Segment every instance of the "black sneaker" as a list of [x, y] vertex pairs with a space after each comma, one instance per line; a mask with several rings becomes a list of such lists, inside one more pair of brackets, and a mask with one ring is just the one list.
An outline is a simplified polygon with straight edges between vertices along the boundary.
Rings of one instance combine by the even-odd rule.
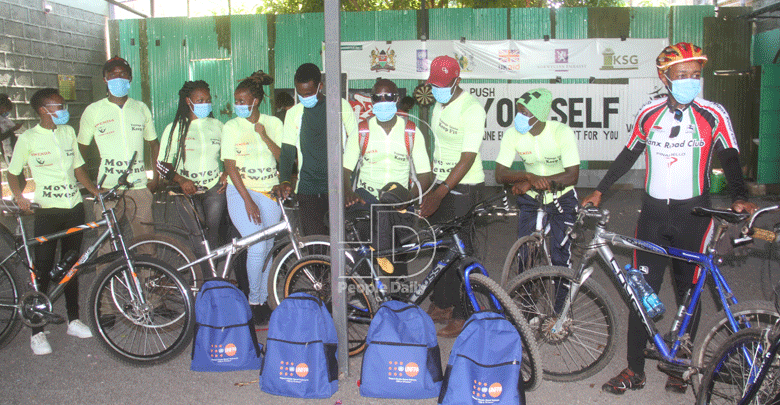
[[602, 390], [611, 394], [622, 395], [627, 389], [635, 390], [642, 389], [645, 385], [646, 380], [644, 375], [637, 374], [628, 368], [626, 368], [618, 375], [610, 380], [602, 386]]
[[269, 322], [271, 313], [272, 311], [267, 303], [267, 302], [261, 305], [251, 305], [252, 313], [255, 326], [267, 326]]

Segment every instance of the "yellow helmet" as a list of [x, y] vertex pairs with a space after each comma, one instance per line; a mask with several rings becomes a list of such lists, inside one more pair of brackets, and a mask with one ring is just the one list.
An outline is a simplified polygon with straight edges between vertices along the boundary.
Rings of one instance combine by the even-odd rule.
[[708, 60], [707, 56], [703, 53], [701, 48], [690, 43], [681, 42], [674, 45], [667, 46], [659, 55], [656, 60], [656, 65], [659, 70], [665, 71], [673, 65], [680, 63], [694, 60], [699, 61], [704, 65]]

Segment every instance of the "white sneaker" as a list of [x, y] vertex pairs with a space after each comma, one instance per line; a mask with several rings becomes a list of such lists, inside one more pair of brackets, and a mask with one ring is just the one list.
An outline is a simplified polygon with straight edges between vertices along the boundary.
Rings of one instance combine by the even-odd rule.
[[52, 349], [46, 338], [45, 332], [41, 332], [36, 334], [31, 337], [31, 349], [35, 355], [44, 355], [52, 353]]
[[67, 334], [73, 336], [80, 338], [89, 338], [94, 337], [89, 327], [77, 319], [78, 320], [71, 321], [68, 326]]

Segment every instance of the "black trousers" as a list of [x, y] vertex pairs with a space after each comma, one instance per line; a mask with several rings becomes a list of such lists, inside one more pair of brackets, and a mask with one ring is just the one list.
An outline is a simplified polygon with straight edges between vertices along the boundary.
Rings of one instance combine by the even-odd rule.
[[[84, 224], [85, 220], [84, 204], [80, 203], [71, 209], [53, 208], [40, 208], [35, 211], [34, 236], [43, 236], [67, 229], [75, 226]], [[48, 292], [51, 279], [50, 274], [55, 264], [55, 255], [58, 240], [52, 240], [34, 247], [34, 264], [39, 290], [43, 292]], [[66, 301], [67, 315], [70, 322], [79, 318], [79, 287], [78, 276], [71, 279], [64, 289], [64, 293]], [[61, 257], [73, 249], [80, 254], [83, 233], [79, 232], [60, 239], [61, 247]], [[32, 329], [33, 335], [44, 331], [43, 327]]]
[[[658, 200], [644, 193], [642, 207], [637, 226], [636, 235], [637, 239], [696, 252], [701, 252], [705, 249], [712, 230], [710, 217], [694, 216], [691, 212], [695, 206], [710, 207], [710, 199], [708, 194], [685, 200]], [[698, 266], [680, 260], [676, 260], [646, 252], [635, 251], [633, 263], [637, 266], [647, 266], [650, 272], [644, 277], [656, 293], [660, 292], [666, 267], [671, 260], [677, 305], [681, 305], [687, 291], [698, 278]], [[640, 317], [632, 310], [629, 315], [627, 347], [627, 358], [629, 368], [636, 373], [643, 373], [645, 362], [643, 352], [649, 337]], [[696, 310], [689, 330], [693, 339], [698, 326], [701, 310]], [[676, 308], [667, 307], [666, 316], [675, 316]]]
[[319, 194], [297, 194], [299, 206], [299, 214], [302, 231], [304, 236], [317, 235], [329, 235], [329, 228], [327, 223], [328, 219], [327, 215], [329, 208], [328, 193], [323, 193]]
[[[443, 198], [438, 209], [428, 220], [432, 223], [441, 223], [466, 214], [471, 207], [483, 198], [484, 190], [484, 183], [471, 185], [459, 184]], [[439, 279], [434, 286], [431, 300], [438, 308], [445, 308], [454, 307], [453, 318], [458, 319], [465, 319], [465, 309], [460, 298], [461, 292], [461, 279], [456, 269], [448, 269]], [[467, 228], [459, 234], [463, 241], [468, 255], [473, 255], [474, 251], [473, 236], [471, 230]], [[438, 255], [445, 252], [437, 252]]]

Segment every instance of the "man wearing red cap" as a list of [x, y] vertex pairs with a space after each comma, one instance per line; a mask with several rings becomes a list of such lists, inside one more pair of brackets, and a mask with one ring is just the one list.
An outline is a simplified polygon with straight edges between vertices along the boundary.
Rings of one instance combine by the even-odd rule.
[[[465, 214], [472, 205], [480, 200], [484, 183], [484, 174], [479, 150], [484, 136], [486, 113], [483, 107], [474, 96], [465, 92], [459, 87], [460, 79], [460, 67], [456, 59], [448, 56], [439, 56], [431, 62], [428, 82], [432, 85], [433, 95], [437, 102], [432, 112], [431, 129], [434, 136], [433, 171], [435, 178], [435, 183], [431, 190], [424, 196], [420, 211], [422, 217], [428, 217], [432, 223], [439, 223]], [[448, 325], [437, 333], [440, 337], [456, 337], [460, 332], [465, 321], [465, 312], [460, 303], [460, 281], [456, 272], [446, 272], [435, 286], [428, 312], [436, 323], [449, 321]], [[472, 251], [471, 235], [466, 234], [462, 235], [468, 254]]]

